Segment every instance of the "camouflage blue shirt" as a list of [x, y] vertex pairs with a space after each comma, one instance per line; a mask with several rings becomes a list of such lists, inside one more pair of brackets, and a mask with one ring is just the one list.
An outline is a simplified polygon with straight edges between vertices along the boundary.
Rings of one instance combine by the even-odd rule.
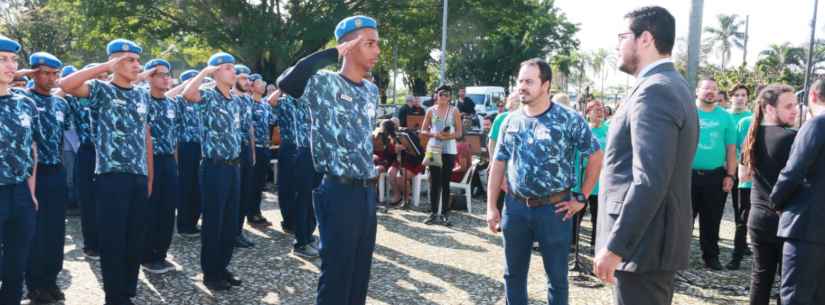
[[286, 95], [279, 99], [279, 102], [273, 110], [277, 119], [277, 124], [279, 127], [281, 145], [296, 145], [294, 132], [295, 130], [295, 114], [298, 101], [290, 96]]
[[207, 159], [230, 160], [238, 158], [240, 154], [241, 146], [241, 119], [242, 113], [240, 97], [234, 95], [227, 99], [222, 93], [214, 89], [203, 89], [200, 91], [202, 100], [197, 106], [200, 111], [204, 131], [201, 144], [202, 148], [202, 156]]
[[149, 119], [151, 129], [153, 148], [153, 153], [159, 155], [170, 155], [176, 152], [179, 137], [180, 123], [180, 118], [178, 114], [178, 105], [172, 98], [166, 98], [158, 99], [151, 96]]
[[557, 104], [552, 105], [545, 113], [534, 117], [527, 116], [523, 109], [510, 113], [501, 126], [502, 131], [494, 159], [506, 162], [508, 187], [515, 193], [525, 197], [545, 197], [557, 192], [573, 188], [577, 182], [577, 176], [575, 172], [575, 157], [577, 150], [585, 157], [599, 150], [599, 145], [583, 117], [571, 109]]
[[94, 129], [96, 153], [96, 167], [95, 172], [99, 174], [110, 173], [126, 173], [140, 175], [147, 175], [146, 145], [146, 131], [150, 102], [149, 93], [142, 89], [136, 88], [121, 88], [111, 83], [98, 80], [91, 80], [87, 82], [90, 89], [90, 95], [81, 106], [88, 105], [98, 118], [93, 125]]
[[245, 145], [249, 145], [248, 141], [249, 139], [249, 128], [254, 126], [253, 115], [253, 110], [255, 105], [250, 96], [246, 95], [239, 95], [238, 98], [239, 105], [241, 106], [241, 115], [240, 120], [241, 128], [237, 131], [241, 139], [241, 143]]
[[265, 102], [255, 102], [253, 109], [253, 117], [255, 136], [255, 142], [257, 146], [267, 146], [271, 141], [271, 127], [277, 124], [277, 118], [274, 113], [274, 112], [269, 104]]
[[308, 103], [299, 101], [295, 106], [294, 131], [295, 142], [298, 147], [303, 147], [308, 148], [311, 144], [311, 117]]
[[80, 143], [85, 144], [94, 144], [94, 131], [93, 124], [95, 120], [95, 114], [88, 105], [89, 104], [86, 98], [79, 98], [71, 96], [65, 96], [64, 98], [68, 103], [72, 111], [72, 118]]
[[180, 142], [201, 142], [203, 131], [201, 118], [198, 109], [198, 105], [187, 101], [181, 96], [176, 97], [178, 108], [178, 114], [180, 117], [180, 129], [179, 133], [180, 137]]
[[0, 96], [0, 185], [5, 186], [20, 183], [31, 176], [33, 166], [32, 145], [36, 140], [36, 132], [39, 128], [39, 115], [34, 101], [24, 95], [12, 92], [10, 95]]
[[58, 96], [47, 96], [41, 95], [33, 91], [29, 91], [25, 94], [34, 101], [38, 111], [39, 117], [39, 127], [36, 131], [38, 140], [37, 151], [38, 164], [55, 165], [62, 163], [63, 139], [64, 131], [69, 129], [70, 125], [71, 110], [67, 102], [62, 98]]
[[309, 103], [311, 114], [311, 149], [316, 171], [320, 173], [362, 179], [372, 178], [378, 175], [372, 159], [373, 147], [370, 133], [375, 125], [376, 108], [379, 98], [378, 88], [366, 79], [359, 84], [354, 83], [338, 73], [323, 70], [318, 72], [310, 78], [300, 102]]

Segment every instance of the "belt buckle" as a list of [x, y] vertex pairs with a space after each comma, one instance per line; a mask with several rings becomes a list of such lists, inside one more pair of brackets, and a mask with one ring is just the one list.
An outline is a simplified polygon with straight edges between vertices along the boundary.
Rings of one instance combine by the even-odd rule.
[[[531, 200], [531, 198], [529, 197], [525, 197], [525, 203], [529, 208], [533, 208], [539, 206], [537, 205], [539, 204], [535, 203], [536, 199]], [[531, 204], [531, 201], [535, 202]]]

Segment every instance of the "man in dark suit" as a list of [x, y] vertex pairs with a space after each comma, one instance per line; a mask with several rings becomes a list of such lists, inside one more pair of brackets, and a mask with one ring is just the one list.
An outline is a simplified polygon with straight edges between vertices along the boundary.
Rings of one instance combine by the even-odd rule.
[[637, 77], [636, 85], [611, 120], [600, 183], [599, 206], [607, 212], [599, 213], [594, 272], [602, 281], [615, 284], [616, 305], [644, 304], [648, 305], [671, 304], [675, 272], [688, 266], [692, 228], [691, 187], [691, 167], [698, 141], [698, 117], [692, 94], [686, 82], [675, 69], [670, 57], [674, 41], [675, 20], [668, 11], [660, 7], [644, 7], [624, 15], [629, 26], [618, 35], [621, 64], [620, 70]]
[[809, 106], [813, 116], [800, 129], [792, 146], [788, 161], [778, 178], [770, 197], [777, 210], [782, 211], [777, 236], [784, 239], [782, 254], [782, 265], [780, 293], [782, 304], [789, 305], [825, 304], [825, 281], [822, 281], [822, 275], [825, 271], [825, 262], [822, 258], [825, 254], [825, 226], [820, 225], [825, 215], [825, 174], [825, 136], [825, 84], [824, 80], [818, 80], [813, 84], [809, 98]]

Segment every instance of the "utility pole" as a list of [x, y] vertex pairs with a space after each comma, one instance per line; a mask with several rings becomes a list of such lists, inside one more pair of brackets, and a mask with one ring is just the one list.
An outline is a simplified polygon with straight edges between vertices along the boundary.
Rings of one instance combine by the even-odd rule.
[[800, 110], [799, 115], [799, 122], [801, 127], [804, 116], [803, 109], [803, 105], [807, 105], [809, 101], [808, 100], [810, 87], [810, 80], [812, 72], [813, 66], [813, 55], [815, 44], [816, 23], [817, 17], [818, 0], [814, 0], [813, 16], [810, 25], [811, 29], [810, 36], [810, 40], [808, 49], [807, 64], [805, 76], [804, 81], [804, 87], [802, 101], [799, 105]]
[[441, 50], [440, 63], [440, 75], [439, 84], [444, 86], [445, 82], [446, 60], [447, 29], [448, 15], [448, 0], [443, 0], [443, 9], [442, 32]]
[[703, 10], [703, 0], [692, 0], [690, 15], [690, 20], [688, 40], [687, 80], [691, 90], [695, 89], [696, 85], [699, 61], [699, 54], [701, 47], [701, 39]]
[[749, 15], [746, 15], [745, 28], [744, 36], [743, 53], [742, 65], [744, 68], [747, 64], [748, 43], [749, 39]]

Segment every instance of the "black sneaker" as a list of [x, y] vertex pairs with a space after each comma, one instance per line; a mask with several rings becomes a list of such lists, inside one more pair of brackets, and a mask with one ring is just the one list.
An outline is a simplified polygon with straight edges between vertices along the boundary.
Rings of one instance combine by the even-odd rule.
[[733, 258], [725, 267], [729, 270], [738, 270], [740, 267], [741, 263], [741, 259], [739, 258]]
[[84, 249], [83, 251], [84, 255], [87, 260], [96, 260], [94, 261], [100, 260], [100, 255], [98, 251], [97, 250], [89, 249]]
[[44, 304], [53, 303], [57, 301], [49, 292], [44, 289], [34, 289], [29, 291], [27, 296], [30, 300], [32, 304]]
[[723, 268], [721, 264], [718, 260], [719, 259], [713, 259], [711, 260], [706, 260], [705, 263], [705, 267], [712, 270], [719, 271], [723, 270]]
[[165, 261], [160, 261], [158, 262], [151, 262], [142, 264], [142, 269], [146, 272], [154, 274], [162, 274], [174, 270], [174, 266], [169, 263]]
[[296, 247], [293, 249], [293, 253], [298, 256], [304, 257], [305, 258], [316, 258], [320, 256], [319, 251], [310, 245], [303, 245], [305, 246]]
[[243, 282], [243, 281], [232, 273], [228, 271], [225, 274], [225, 278], [226, 282], [230, 284], [232, 286], [241, 286]]
[[54, 299], [58, 301], [62, 301], [65, 300], [65, 294], [57, 287], [54, 287], [44, 290], [51, 295]]
[[428, 219], [423, 224], [430, 225], [434, 224], [437, 220], [437, 215], [433, 214], [431, 214]]
[[201, 233], [201, 230], [197, 228], [193, 228], [195, 229], [181, 231], [180, 229], [178, 232], [178, 234], [184, 237], [199, 237]]
[[224, 280], [219, 280], [215, 281], [204, 281], [204, 285], [210, 290], [215, 291], [225, 291], [230, 289], [231, 285], [228, 281]]
[[451, 224], [447, 216], [448, 215], [442, 215], [440, 218], [440, 220], [441, 224], [447, 227], [450, 227], [451, 225]]

